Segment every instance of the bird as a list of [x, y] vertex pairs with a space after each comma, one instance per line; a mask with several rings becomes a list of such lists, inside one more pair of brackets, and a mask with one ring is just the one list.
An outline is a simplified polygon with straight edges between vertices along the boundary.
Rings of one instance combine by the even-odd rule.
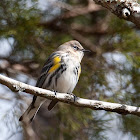
[[[87, 52], [90, 50], [85, 50], [79, 42], [75, 40], [71, 40], [71, 41], [66, 42], [58, 47], [58, 49], [49, 56], [45, 63], [43, 67], [40, 75], [37, 81], [36, 86], [37, 87], [54, 91], [56, 95], [57, 92], [61, 93], [65, 93], [72, 94], [73, 91], [79, 79], [79, 77], [81, 73], [81, 62], [85, 52]], [[25, 112], [20, 118], [19, 121], [23, 121], [26, 120], [27, 117], [30, 122], [35, 118], [35, 117], [38, 111], [41, 106], [46, 100], [46, 98], [38, 96], [33, 96], [33, 99], [30, 105]], [[49, 112], [55, 105], [56, 105], [58, 101], [55, 99], [51, 101], [48, 107]]]

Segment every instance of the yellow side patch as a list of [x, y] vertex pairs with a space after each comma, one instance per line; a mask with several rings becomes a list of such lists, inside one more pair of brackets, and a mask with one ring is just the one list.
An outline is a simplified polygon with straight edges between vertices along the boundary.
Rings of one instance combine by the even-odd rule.
[[57, 56], [55, 58], [54, 56], [53, 62], [54, 60], [54, 64], [59, 63], [61, 60], [61, 58]]
[[58, 68], [59, 68], [61, 64], [59, 62], [61, 61], [61, 57], [60, 59], [57, 55], [55, 58], [54, 56], [53, 63], [54, 63], [52, 67], [50, 69], [48, 73], [50, 73], [54, 71]]
[[81, 73], [81, 67], [80, 65], [78, 72], [78, 80]]

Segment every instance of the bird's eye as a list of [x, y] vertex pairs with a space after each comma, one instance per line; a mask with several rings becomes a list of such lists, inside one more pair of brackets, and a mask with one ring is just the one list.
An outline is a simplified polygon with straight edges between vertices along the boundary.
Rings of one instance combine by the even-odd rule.
[[77, 50], [78, 50], [78, 47], [77, 46], [73, 46], [74, 49]]

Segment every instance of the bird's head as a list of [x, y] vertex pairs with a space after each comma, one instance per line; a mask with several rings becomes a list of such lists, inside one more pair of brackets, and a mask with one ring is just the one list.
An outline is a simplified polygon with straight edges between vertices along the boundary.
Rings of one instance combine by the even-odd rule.
[[63, 51], [70, 54], [71, 55], [78, 58], [78, 59], [81, 63], [81, 61], [84, 55], [84, 52], [88, 52], [90, 50], [85, 50], [79, 42], [75, 40], [71, 40], [73, 41], [69, 41], [65, 43], [60, 46], [59, 46], [58, 50], [61, 51]]

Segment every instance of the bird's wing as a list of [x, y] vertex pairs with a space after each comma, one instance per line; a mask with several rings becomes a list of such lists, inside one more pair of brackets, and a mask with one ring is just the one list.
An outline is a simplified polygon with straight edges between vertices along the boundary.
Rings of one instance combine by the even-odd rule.
[[54, 52], [54, 54], [53, 52], [51, 56], [50, 54], [50, 56], [47, 60], [43, 67], [39, 78], [38, 79], [36, 86], [38, 87], [42, 87], [44, 83], [44, 82], [46, 79], [48, 75], [48, 74], [53, 73], [58, 69], [60, 68], [62, 63], [63, 63], [62, 56], [60, 53], [61, 52]]
[[[62, 53], [58, 51], [56, 54], [56, 52], [52, 53], [53, 54], [49, 56], [51, 57], [49, 57], [44, 65], [44, 67], [43, 67], [39, 78], [38, 79], [36, 86], [41, 88], [43, 85], [48, 75], [48, 74], [52, 74], [61, 69], [65, 68], [61, 66], [63, 65], [63, 59], [61, 54]], [[28, 108], [25, 112], [20, 118], [19, 120], [21, 121], [25, 119], [28, 115], [29, 120], [32, 121], [40, 107], [43, 103], [45, 101], [44, 99], [46, 98], [34, 96], [32, 102]]]

